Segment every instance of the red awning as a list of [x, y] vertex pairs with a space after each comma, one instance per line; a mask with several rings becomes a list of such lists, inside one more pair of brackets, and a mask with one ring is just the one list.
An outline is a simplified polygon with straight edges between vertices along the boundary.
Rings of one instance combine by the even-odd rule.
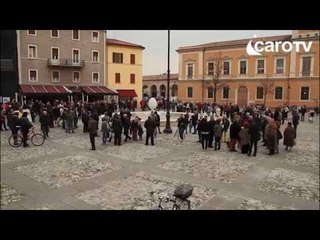
[[137, 97], [137, 95], [134, 89], [119, 89], [117, 90], [119, 97]]
[[104, 86], [81, 86], [82, 89], [85, 93], [90, 94], [95, 94], [112, 95], [116, 95], [118, 94], [114, 91]]
[[73, 93], [64, 86], [58, 85], [20, 85], [20, 87], [23, 93], [26, 94], [66, 94]]

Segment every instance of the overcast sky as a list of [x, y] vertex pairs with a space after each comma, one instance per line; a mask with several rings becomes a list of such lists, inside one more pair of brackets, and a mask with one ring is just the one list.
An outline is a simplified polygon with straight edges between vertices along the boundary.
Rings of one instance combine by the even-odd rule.
[[[114, 38], [138, 44], [145, 47], [143, 54], [143, 75], [161, 74], [167, 72], [167, 59], [168, 35], [166, 30], [162, 31], [158, 30], [141, 30], [137, 31], [131, 30], [107, 30], [107, 38]], [[171, 37], [170, 66], [170, 73], [178, 73], [178, 54], [176, 51], [179, 47], [191, 45], [195, 45], [217, 41], [232, 40], [247, 38], [252, 38], [255, 34], [258, 37], [292, 34], [292, 31], [286, 30], [229, 30], [225, 31], [219, 30], [209, 30], [205, 31], [195, 30], [171, 30], [170, 33]]]

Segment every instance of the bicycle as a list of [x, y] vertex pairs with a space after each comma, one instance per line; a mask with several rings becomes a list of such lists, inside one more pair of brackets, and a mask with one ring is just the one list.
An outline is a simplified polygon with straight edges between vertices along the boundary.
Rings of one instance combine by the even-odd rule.
[[[166, 197], [158, 197], [159, 201], [157, 208], [157, 210], [165, 210], [163, 206], [162, 205], [163, 202], [172, 202], [173, 204], [171, 208], [171, 210], [191, 210], [191, 202], [188, 198], [192, 195], [193, 189], [193, 187], [189, 185], [181, 185], [177, 187], [173, 195], [174, 198]], [[150, 191], [150, 196], [153, 197], [155, 193], [152, 191], [151, 193]]]
[[[45, 138], [43, 134], [35, 132], [35, 127], [33, 127], [29, 130], [28, 135], [28, 140], [31, 140], [31, 143], [35, 146], [40, 146], [44, 144]], [[22, 133], [19, 128], [17, 135], [16, 133], [16, 136], [12, 135], [10, 136], [8, 140], [9, 144], [13, 147], [18, 147], [22, 145], [23, 141], [23, 137]]]

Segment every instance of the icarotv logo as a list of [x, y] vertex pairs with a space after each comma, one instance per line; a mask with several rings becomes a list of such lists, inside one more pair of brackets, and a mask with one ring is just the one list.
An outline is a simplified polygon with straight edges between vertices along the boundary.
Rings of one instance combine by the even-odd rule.
[[255, 42], [253, 46], [252, 45], [252, 40], [250, 40], [247, 45], [246, 50], [247, 54], [253, 56], [259, 56], [263, 55], [260, 53], [265, 52], [277, 52], [281, 51], [286, 52], [291, 52], [294, 46], [295, 46], [296, 52], [300, 52], [303, 48], [304, 52], [308, 52], [311, 50], [312, 42], [312, 41], [307, 42], [303, 41], [292, 41], [294, 42], [286, 41], [265, 41], [267, 42], [259, 41]]

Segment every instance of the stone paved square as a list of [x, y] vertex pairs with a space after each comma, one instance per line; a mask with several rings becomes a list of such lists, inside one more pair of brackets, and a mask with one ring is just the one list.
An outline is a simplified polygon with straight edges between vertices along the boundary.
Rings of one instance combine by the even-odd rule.
[[158, 166], [162, 168], [173, 170], [199, 177], [211, 178], [223, 182], [230, 183], [234, 182], [237, 177], [246, 173], [255, 163], [253, 162], [244, 161], [239, 153], [235, 154], [234, 153], [216, 152], [209, 152], [203, 153], [194, 153], [188, 156], [181, 158], [181, 157], [176, 160], [167, 162]]
[[172, 150], [166, 148], [155, 146], [147, 146], [141, 143], [136, 143], [130, 142], [120, 147], [118, 146], [111, 146], [113, 145], [106, 146], [104, 150], [101, 150], [101, 152], [107, 155], [125, 160], [141, 163], [150, 159], [162, 157], [172, 152]]
[[300, 197], [312, 201], [319, 201], [319, 175], [291, 170], [279, 168], [275, 168], [264, 180], [264, 181], [257, 186], [257, 190], [268, 192], [275, 192], [287, 195], [291, 197]]
[[35, 179], [36, 181], [45, 183], [53, 188], [58, 188], [65, 185], [70, 185], [77, 182], [104, 174], [119, 170], [121, 167], [117, 165], [101, 161], [80, 155], [70, 156], [53, 160], [40, 162], [22, 166], [18, 166], [15, 170], [20, 173]]
[[[156, 197], [161, 195], [168, 196], [174, 191], [175, 186], [182, 183], [173, 179], [169, 179], [164, 177], [143, 172], [139, 172], [134, 176], [127, 177], [127, 178], [107, 183], [103, 187], [82, 193], [76, 196], [80, 199], [90, 204], [97, 205], [103, 209], [112, 209], [135, 210], [143, 209], [147, 210], [156, 208], [158, 203], [158, 199], [150, 196], [151, 191], [155, 192]], [[193, 194], [190, 198], [192, 210], [200, 206], [207, 200], [215, 196], [216, 190], [196, 185], [194, 189]]]
[[293, 210], [295, 209], [291, 208], [282, 207], [276, 204], [268, 203], [264, 202], [260, 200], [254, 199], [249, 198], [244, 201], [239, 205], [238, 210]]
[[33, 146], [31, 143], [29, 148], [18, 147], [16, 148], [9, 146], [9, 144], [7, 148], [1, 148], [1, 163], [3, 164], [17, 162], [17, 161], [35, 159], [41, 157], [44, 159], [51, 155], [58, 153], [58, 150], [54, 147], [45, 142], [42, 146]]
[[308, 151], [304, 152], [299, 151], [295, 151], [287, 154], [286, 158], [281, 161], [283, 163], [284, 163], [295, 166], [303, 166], [312, 168], [316, 170], [319, 170], [319, 154], [315, 152]]
[[5, 206], [11, 203], [20, 201], [21, 200], [25, 197], [23, 194], [12, 188], [6, 184], [2, 183], [1, 184], [1, 206]]

